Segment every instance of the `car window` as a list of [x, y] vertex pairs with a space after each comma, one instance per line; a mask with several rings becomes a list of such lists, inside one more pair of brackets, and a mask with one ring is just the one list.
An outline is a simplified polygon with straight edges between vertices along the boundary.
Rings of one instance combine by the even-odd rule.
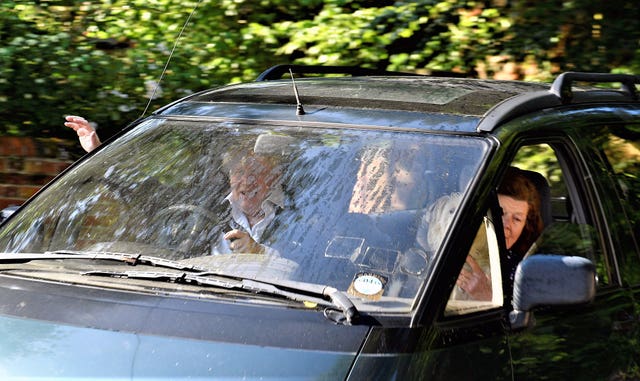
[[640, 242], [640, 125], [636, 126], [616, 127], [610, 129], [603, 139], [600, 140], [601, 144], [601, 148], [607, 159], [620, 191], [621, 200], [628, 220], [632, 228], [631, 231], [634, 236], [636, 242]]
[[201, 266], [208, 269], [257, 278], [282, 279], [325, 285], [350, 293], [363, 310], [388, 308], [408, 312], [438, 250], [442, 237], [433, 232], [447, 227], [427, 223], [428, 208], [443, 195], [465, 192], [487, 155], [489, 143], [476, 137], [370, 130], [291, 127], [228, 122], [186, 121], [152, 118], [72, 168], [64, 177], [46, 189], [0, 232], [0, 249], [5, 252], [43, 252], [61, 250], [114, 252], [149, 255]]
[[503, 301], [501, 268], [500, 263], [500, 252], [494, 225], [490, 213], [483, 220], [478, 230], [468, 254], [467, 260], [462, 271], [473, 271], [472, 266], [479, 266], [483, 273], [489, 281], [490, 287], [490, 294], [487, 298], [475, 299], [464, 291], [459, 285], [455, 285], [446, 306], [444, 316], [460, 315], [493, 308], [502, 305]]
[[[585, 186], [577, 175], [573, 174], [569, 169], [577, 167], [570, 156], [559, 157], [557, 151], [548, 144], [535, 144], [521, 147], [512, 165], [531, 171], [542, 176], [548, 185], [548, 196], [544, 195], [545, 191], [538, 188], [541, 198], [541, 208], [545, 227], [536, 242], [527, 254], [548, 254], [581, 256], [589, 259], [596, 264], [600, 286], [610, 283], [609, 266], [606, 260], [599, 235], [592, 216], [595, 211], [590, 210], [584, 198]], [[554, 145], [561, 147], [562, 142], [558, 142]]]
[[[558, 152], [548, 144], [523, 145], [510, 165], [519, 169], [529, 180], [535, 188], [540, 200], [540, 208], [539, 212], [542, 222], [541, 230], [536, 232], [532, 243], [526, 246], [524, 256], [535, 254], [548, 254], [586, 257], [596, 264], [600, 287], [610, 283], [610, 269], [592, 215], [584, 199], [584, 186], [568, 168], [573, 165], [569, 156], [558, 156]], [[510, 295], [511, 289], [504, 290], [500, 274], [512, 276], [517, 263], [511, 263], [512, 252], [508, 251], [500, 255], [497, 237], [505, 237], [496, 233], [491, 218], [485, 216], [485, 221], [479, 229], [457, 281], [463, 281], [465, 272], [471, 272], [469, 257], [480, 265], [484, 274], [490, 281], [493, 298], [489, 300], [483, 297], [467, 295], [457, 283], [452, 292], [445, 309], [445, 315], [458, 315], [501, 306], [503, 294]], [[561, 147], [562, 141], [556, 141], [555, 146]], [[504, 285], [512, 286], [512, 279]]]
[[599, 164], [594, 166], [595, 179], [601, 184], [611, 184], [610, 188], [603, 185], [602, 196], [603, 211], [606, 215], [608, 226], [614, 237], [614, 244], [616, 248], [616, 266], [625, 283], [636, 284], [640, 283], [640, 260], [638, 256], [640, 239], [640, 166], [637, 162], [640, 158], [640, 124], [625, 124], [619, 123], [591, 128], [593, 132], [588, 138], [596, 153], [593, 161]]
[[[537, 254], [546, 254], [580, 256], [588, 258], [596, 264], [600, 286], [608, 284], [610, 278], [608, 265], [591, 215], [586, 208], [582, 196], [583, 192], [571, 173], [561, 164], [569, 162], [569, 157], [559, 158], [557, 152], [548, 144], [534, 144], [520, 147], [511, 165], [521, 170], [535, 188], [540, 200], [540, 216], [542, 220], [542, 227], [534, 238], [535, 242], [526, 248], [526, 255]], [[502, 278], [495, 278], [502, 264], [508, 271], [511, 254], [507, 252], [501, 258], [495, 232], [492, 225], [486, 225], [490, 219], [485, 218], [485, 223], [480, 228], [468, 256], [474, 258], [481, 252], [484, 259], [476, 260], [481, 266], [484, 273], [490, 281], [494, 298], [490, 301], [474, 300], [456, 284], [445, 309], [445, 315], [458, 315], [501, 306], [503, 293], [510, 294], [511, 290], [503, 290]], [[465, 267], [461, 271], [460, 278], [465, 271], [470, 271], [469, 264], [465, 262]], [[486, 239], [496, 244], [487, 246]], [[488, 260], [494, 258], [493, 262]]]

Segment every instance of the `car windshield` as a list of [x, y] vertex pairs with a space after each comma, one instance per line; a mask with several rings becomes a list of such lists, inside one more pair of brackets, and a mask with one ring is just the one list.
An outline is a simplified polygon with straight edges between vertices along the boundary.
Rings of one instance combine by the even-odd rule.
[[386, 306], [408, 311], [428, 274], [450, 220], [458, 205], [440, 205], [440, 211], [434, 211], [434, 204], [441, 196], [466, 191], [489, 150], [486, 142], [477, 137], [401, 131], [282, 126], [261, 123], [157, 118], [147, 120], [69, 170], [6, 224], [0, 234], [0, 250], [7, 253], [41, 253], [62, 250], [140, 254], [198, 265], [206, 269], [262, 279], [282, 279], [327, 285], [348, 293], [362, 309], [384, 310]]

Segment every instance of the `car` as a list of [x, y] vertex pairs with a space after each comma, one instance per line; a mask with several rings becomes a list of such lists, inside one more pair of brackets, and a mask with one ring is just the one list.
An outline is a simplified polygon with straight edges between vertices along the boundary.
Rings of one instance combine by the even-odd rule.
[[[414, 75], [352, 67], [277, 65], [262, 73], [255, 82], [233, 84], [199, 92], [165, 106], [130, 125], [65, 170], [0, 225], [0, 374], [3, 379], [43, 379], [449, 380], [617, 380], [640, 378], [640, 166], [640, 103], [637, 90], [640, 78], [634, 75], [572, 72], [561, 73], [551, 84]], [[510, 269], [498, 189], [514, 166], [535, 185], [543, 229], [516, 268]], [[472, 252], [481, 254], [491, 297], [479, 300], [459, 284]]]

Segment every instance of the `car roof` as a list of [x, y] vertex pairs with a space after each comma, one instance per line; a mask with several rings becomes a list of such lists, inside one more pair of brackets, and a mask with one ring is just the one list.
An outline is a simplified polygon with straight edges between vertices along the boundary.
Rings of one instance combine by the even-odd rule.
[[[383, 125], [390, 125], [428, 129], [464, 131], [472, 132], [491, 131], [499, 125], [518, 116], [534, 111], [575, 102], [622, 101], [638, 103], [638, 96], [634, 85], [640, 83], [639, 76], [589, 73], [563, 73], [551, 84], [529, 82], [413, 75], [405, 73], [387, 72], [351, 67], [338, 67], [278, 65], [261, 74], [257, 81], [225, 86], [200, 92], [157, 111], [161, 114], [214, 116], [226, 115], [239, 118], [300, 121], [300, 114], [305, 114], [305, 121]], [[601, 82], [620, 82], [623, 86], [618, 90], [573, 87], [574, 81]], [[419, 123], [425, 118], [425, 114], [467, 118], [467, 123], [440, 123], [432, 119], [425, 123]], [[335, 73], [351, 75], [351, 77], [331, 77]], [[305, 77], [308, 72], [324, 76]], [[282, 78], [289, 71], [291, 77]]]
[[[441, 112], [451, 114], [474, 116], [481, 116], [498, 103], [521, 93], [549, 89], [548, 85], [519, 82], [504, 82], [485, 80], [404, 76], [387, 77], [304, 78], [295, 81], [302, 105], [328, 106], [423, 112]], [[256, 82], [229, 86], [201, 93], [190, 100], [204, 102], [234, 102], [286, 104], [296, 104], [296, 99], [291, 80], [274, 80], [276, 81]]]

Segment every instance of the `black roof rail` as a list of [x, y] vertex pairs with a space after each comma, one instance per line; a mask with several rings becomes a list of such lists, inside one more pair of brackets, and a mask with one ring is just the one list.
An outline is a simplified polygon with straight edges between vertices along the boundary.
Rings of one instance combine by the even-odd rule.
[[477, 131], [490, 132], [499, 125], [522, 115], [547, 108], [551, 108], [569, 104], [575, 99], [572, 88], [573, 82], [610, 83], [618, 82], [622, 84], [619, 90], [608, 94], [590, 91], [575, 93], [576, 102], [597, 102], [608, 101], [612, 102], [629, 101], [636, 102], [640, 100], [635, 86], [640, 84], [640, 76], [623, 74], [590, 73], [578, 72], [566, 72], [559, 75], [548, 90], [536, 91], [519, 95], [501, 102], [489, 110], [483, 117], [477, 127]]
[[574, 72], [566, 72], [559, 75], [554, 81], [551, 87], [550, 92], [559, 98], [563, 104], [570, 103], [573, 98], [572, 86], [573, 82], [606, 83], [613, 83], [620, 82], [621, 86], [620, 90], [628, 94], [634, 100], [639, 100], [635, 85], [640, 84], [640, 76], [623, 74], [596, 73]]
[[295, 74], [342, 74], [354, 76], [373, 76], [377, 75], [396, 76], [421, 76], [420, 74], [403, 72], [389, 71], [374, 69], [364, 68], [356, 66], [334, 66], [312, 65], [279, 64], [271, 67], [260, 74], [256, 79], [258, 82], [262, 81], [275, 80], [281, 79], [283, 75], [288, 74], [290, 69]]

